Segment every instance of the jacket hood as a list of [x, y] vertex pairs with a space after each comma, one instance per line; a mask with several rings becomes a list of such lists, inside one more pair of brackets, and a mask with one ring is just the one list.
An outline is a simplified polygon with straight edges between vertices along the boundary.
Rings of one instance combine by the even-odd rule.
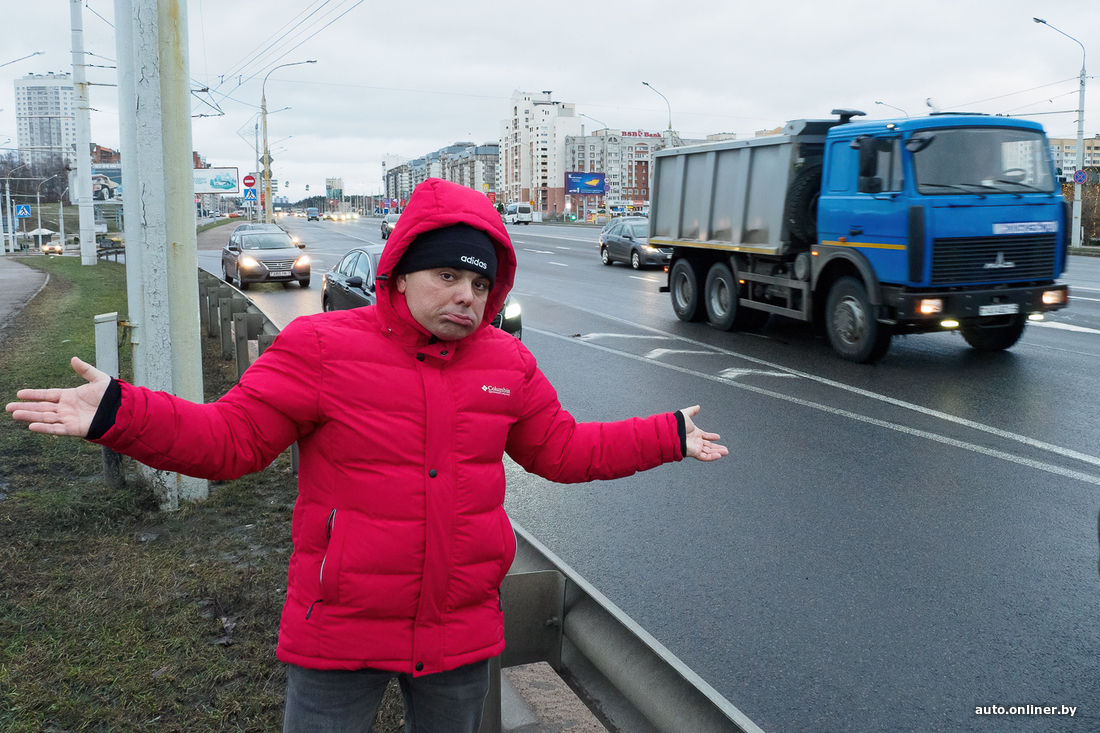
[[437, 178], [429, 178], [415, 188], [394, 229], [388, 239], [379, 262], [376, 290], [379, 294], [378, 306], [386, 318], [396, 315], [407, 321], [411, 319], [403, 295], [390, 285], [394, 269], [415, 238], [424, 232], [461, 223], [483, 231], [492, 239], [497, 257], [497, 271], [493, 286], [489, 294], [481, 327], [486, 327], [498, 313], [513, 285], [516, 266], [514, 250], [507, 231], [499, 214], [487, 196], [475, 190]]

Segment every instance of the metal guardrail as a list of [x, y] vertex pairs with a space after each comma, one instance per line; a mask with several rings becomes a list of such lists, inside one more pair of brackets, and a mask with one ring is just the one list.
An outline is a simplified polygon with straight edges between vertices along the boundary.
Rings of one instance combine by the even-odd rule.
[[[501, 587], [501, 601], [504, 613], [506, 650], [490, 663], [493, 674], [480, 733], [501, 733], [501, 668], [546, 661], [604, 725], [615, 733], [764, 733], [754, 723], [582, 577], [514, 522], [518, 553]], [[256, 358], [272, 343], [279, 330], [246, 295], [209, 272], [199, 270], [200, 323], [208, 335], [220, 338], [223, 358], [236, 360], [238, 378], [253, 361], [250, 342], [255, 341]], [[297, 472], [297, 444], [292, 451], [292, 465]]]
[[[499, 661], [502, 668], [546, 661], [606, 727], [617, 733], [764, 733], [752, 721], [582, 577], [517, 524], [512, 523], [517, 537], [517, 556], [501, 588], [505, 622], [506, 648]], [[499, 733], [500, 728], [483, 725], [480, 733]], [[499, 696], [499, 688], [490, 692]]]

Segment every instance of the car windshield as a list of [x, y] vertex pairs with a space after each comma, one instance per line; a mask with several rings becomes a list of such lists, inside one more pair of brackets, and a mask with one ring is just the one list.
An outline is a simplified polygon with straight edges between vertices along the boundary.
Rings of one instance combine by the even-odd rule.
[[241, 247], [245, 250], [262, 250], [294, 248], [293, 242], [287, 234], [280, 232], [256, 232], [252, 233], [246, 233], [241, 236]]
[[647, 223], [638, 222], [640, 223], [633, 223], [630, 225], [634, 238], [647, 238], [649, 228]]
[[914, 133], [905, 144], [912, 152], [913, 166], [918, 193], [929, 195], [971, 193], [976, 195], [999, 194], [1016, 194], [1031, 191], [1049, 193], [1055, 189], [1048, 142], [1040, 131], [1006, 128], [947, 128]]
[[398, 221], [399, 217], [399, 215], [393, 214], [389, 214], [391, 215], [387, 215], [385, 220], [390, 223], [392, 223]]

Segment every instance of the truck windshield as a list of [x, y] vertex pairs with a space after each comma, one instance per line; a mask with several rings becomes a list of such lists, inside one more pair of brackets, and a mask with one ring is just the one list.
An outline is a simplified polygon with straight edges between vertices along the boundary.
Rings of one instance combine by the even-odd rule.
[[1027, 192], [1052, 193], [1055, 187], [1048, 144], [1044, 135], [1039, 131], [1007, 128], [947, 128], [914, 133], [907, 142], [907, 148], [916, 151], [912, 153], [913, 169], [918, 192], [927, 195], [957, 194], [962, 192], [980, 195], [1010, 194], [1017, 195]]

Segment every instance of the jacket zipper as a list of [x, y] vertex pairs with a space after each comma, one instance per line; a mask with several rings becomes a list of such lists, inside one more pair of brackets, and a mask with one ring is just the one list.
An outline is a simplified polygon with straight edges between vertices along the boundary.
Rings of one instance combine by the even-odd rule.
[[[331, 512], [326, 523], [326, 537], [327, 541], [331, 541], [332, 533], [337, 512], [337, 509], [334, 508]], [[305, 616], [308, 621], [315, 605], [324, 601], [323, 597], [314, 601], [309, 607]], [[327, 551], [325, 556], [322, 560], [319, 578], [319, 582], [323, 583], [323, 574], [325, 562], [327, 559]]]

